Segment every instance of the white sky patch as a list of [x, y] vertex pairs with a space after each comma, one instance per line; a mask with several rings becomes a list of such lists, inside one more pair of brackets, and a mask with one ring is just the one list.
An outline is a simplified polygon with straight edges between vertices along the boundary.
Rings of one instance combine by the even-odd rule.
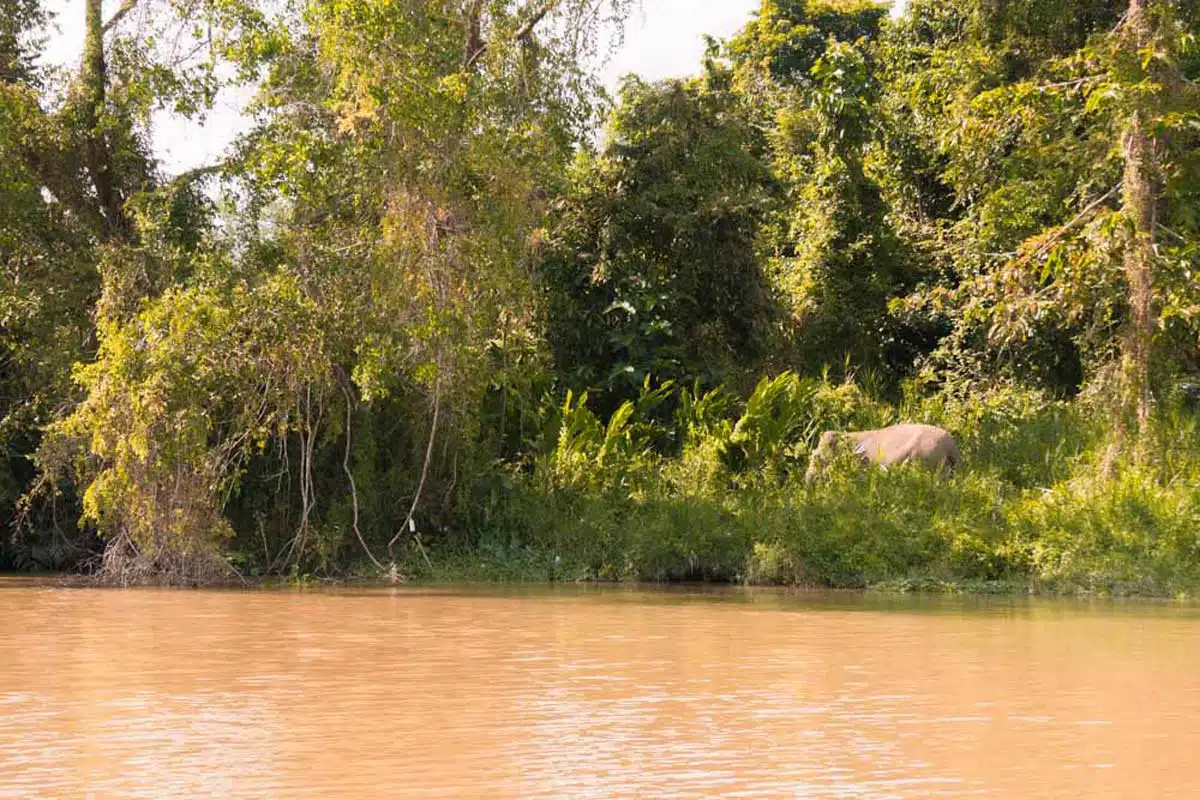
[[692, 75], [699, 73], [705, 46], [703, 37], [706, 33], [719, 39], [730, 37], [746, 23], [761, 5], [761, 0], [643, 0], [642, 9], [634, 11], [626, 23], [624, 45], [601, 71], [602, 82], [611, 89], [616, 86], [621, 76], [631, 72], [651, 80]]

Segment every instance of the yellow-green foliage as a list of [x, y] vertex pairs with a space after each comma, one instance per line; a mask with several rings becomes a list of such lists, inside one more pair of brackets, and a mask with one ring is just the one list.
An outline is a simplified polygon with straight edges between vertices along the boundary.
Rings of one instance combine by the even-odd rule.
[[280, 274], [256, 287], [237, 285], [228, 290], [201, 288], [169, 291], [130, 321], [104, 320], [100, 325], [101, 345], [97, 360], [77, 370], [77, 380], [88, 392], [87, 401], [52, 431], [53, 436], [81, 440], [88, 456], [82, 464], [84, 517], [106, 537], [127, 540], [149, 560], [212, 553], [232, 532], [222, 512], [244, 460], [295, 426], [304, 397], [322, 391], [329, 367], [322, 360], [321, 332], [313, 327], [314, 309], [289, 276]]

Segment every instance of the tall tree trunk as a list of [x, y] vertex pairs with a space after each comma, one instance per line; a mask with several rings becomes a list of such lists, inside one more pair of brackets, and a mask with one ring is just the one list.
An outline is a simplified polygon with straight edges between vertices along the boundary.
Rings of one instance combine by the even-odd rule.
[[[1151, 347], [1156, 322], [1153, 301], [1155, 245], [1156, 190], [1154, 168], [1157, 141], [1146, 131], [1147, 115], [1145, 107], [1139, 107], [1131, 115], [1125, 135], [1125, 157], [1123, 186], [1124, 206], [1133, 228], [1124, 250], [1123, 265], [1128, 285], [1130, 318], [1125, 335], [1122, 370], [1123, 394], [1123, 426], [1133, 421], [1135, 431], [1134, 454], [1139, 460], [1145, 453], [1144, 445], [1151, 413], [1150, 369]], [[1147, 0], [1130, 0], [1127, 21], [1128, 46], [1137, 52], [1151, 43], [1152, 33], [1146, 13]]]
[[464, 70], [470, 70], [486, 48], [481, 32], [483, 4], [483, 0], [471, 0], [465, 12], [465, 17], [467, 32], [467, 37], [463, 57]]
[[86, 29], [81, 78], [82, 90], [82, 120], [85, 126], [87, 167], [103, 217], [105, 237], [111, 240], [127, 240], [132, 232], [113, 168], [110, 148], [104, 122], [107, 76], [104, 52], [104, 27], [102, 17], [102, 0], [85, 0], [85, 23]]

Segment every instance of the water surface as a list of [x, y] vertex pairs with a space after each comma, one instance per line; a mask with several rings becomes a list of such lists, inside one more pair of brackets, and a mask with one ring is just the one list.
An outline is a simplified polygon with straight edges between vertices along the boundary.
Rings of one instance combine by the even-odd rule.
[[68, 590], [12, 578], [0, 582], [0, 796], [531, 797], [1193, 797], [1200, 796], [1200, 611], [1190, 606], [928, 598], [744, 591], [406, 589], [230, 592]]

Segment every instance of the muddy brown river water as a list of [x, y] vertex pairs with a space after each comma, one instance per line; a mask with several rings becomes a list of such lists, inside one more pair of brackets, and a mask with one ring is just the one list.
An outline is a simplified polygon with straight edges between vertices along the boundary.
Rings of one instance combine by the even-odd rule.
[[216, 592], [64, 589], [21, 578], [0, 581], [0, 797], [782, 797], [863, 798], [1200, 797], [1200, 607], [1171, 604], [929, 598], [736, 590], [520, 589], [409, 589]]

